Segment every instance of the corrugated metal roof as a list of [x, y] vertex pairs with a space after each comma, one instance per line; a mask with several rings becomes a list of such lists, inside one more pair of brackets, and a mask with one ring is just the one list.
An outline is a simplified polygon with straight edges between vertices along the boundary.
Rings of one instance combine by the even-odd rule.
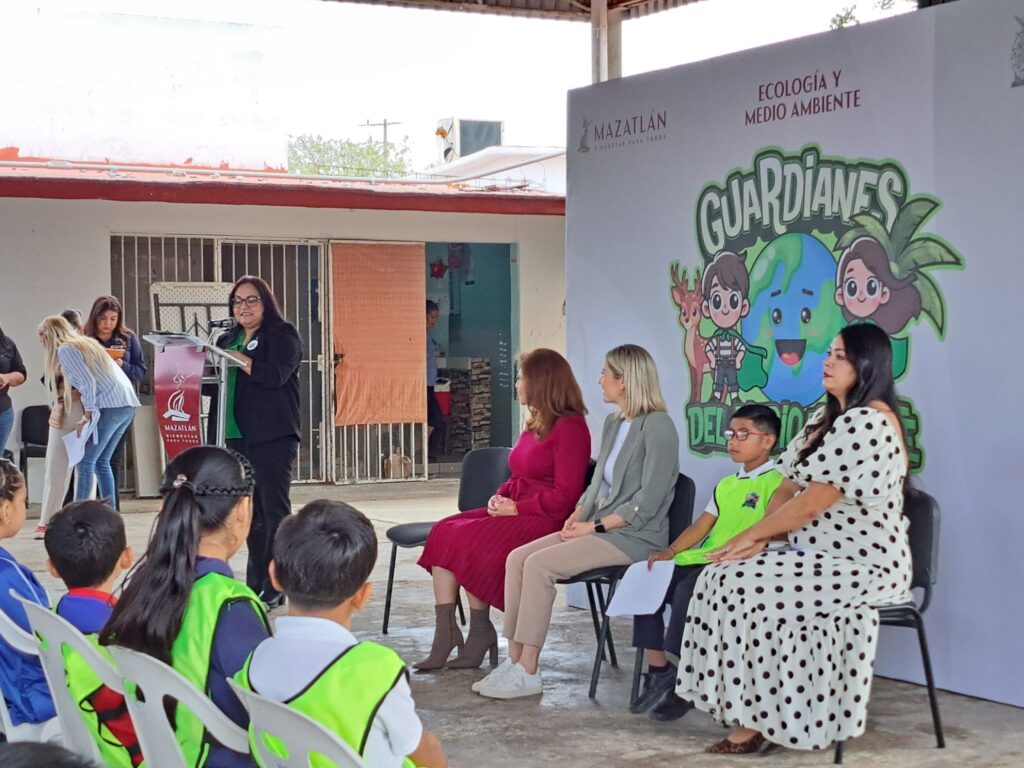
[[[591, 5], [589, 0], [363, 0], [329, 0], [337, 2], [357, 2], [374, 5], [383, 5], [426, 9], [443, 10], [578, 21], [591, 21]], [[635, 18], [686, 5], [700, 0], [608, 0], [608, 11], [622, 10], [627, 18]]]

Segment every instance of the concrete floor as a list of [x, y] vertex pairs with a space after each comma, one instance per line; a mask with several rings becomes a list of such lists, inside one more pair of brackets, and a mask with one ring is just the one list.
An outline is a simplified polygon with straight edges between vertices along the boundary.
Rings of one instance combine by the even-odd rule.
[[[726, 731], [702, 712], [693, 711], [676, 723], [664, 724], [629, 714], [626, 708], [633, 660], [628, 620], [614, 620], [613, 632], [622, 665], [617, 669], [604, 665], [596, 699], [586, 697], [595, 645], [589, 613], [567, 608], [559, 600], [542, 662], [545, 687], [544, 696], [506, 702], [485, 699], [471, 692], [470, 687], [486, 670], [459, 670], [412, 674], [412, 687], [423, 723], [441, 737], [454, 766], [591, 768], [684, 765], [688, 768], [741, 766], [765, 760], [776, 766], [821, 766], [831, 764], [831, 753], [804, 753], [782, 750], [762, 757], [705, 755], [703, 747], [723, 737]], [[936, 750], [925, 689], [912, 685], [876, 677], [866, 735], [846, 745], [845, 765], [878, 768], [913, 766], [1024, 766], [1024, 710], [949, 693], [939, 694], [947, 748]], [[454, 511], [458, 481], [441, 479], [424, 483], [398, 483], [359, 487], [295, 486], [292, 497], [296, 509], [307, 501], [325, 497], [343, 500], [362, 510], [374, 522], [382, 546], [373, 576], [377, 591], [367, 610], [356, 618], [354, 629], [360, 637], [389, 645], [410, 663], [428, 654], [433, 629], [432, 592], [427, 574], [415, 564], [420, 550], [400, 550], [389, 635], [380, 634], [390, 546], [384, 532], [393, 524], [439, 518]], [[16, 558], [34, 569], [52, 596], [63, 590], [45, 571], [42, 543], [32, 540], [33, 519], [19, 537], [3, 542]], [[125, 500], [126, 522], [130, 544], [142, 551], [159, 504], [152, 500]], [[237, 573], [244, 573], [244, 550], [232, 563]]]

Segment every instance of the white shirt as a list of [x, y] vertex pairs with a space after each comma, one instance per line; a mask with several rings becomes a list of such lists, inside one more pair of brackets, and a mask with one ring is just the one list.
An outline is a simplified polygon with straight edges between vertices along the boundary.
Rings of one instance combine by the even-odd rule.
[[[297, 695], [344, 651], [359, 642], [348, 629], [328, 619], [309, 617], [282, 616], [276, 619], [274, 635], [261, 643], [254, 652], [249, 673], [254, 688], [261, 695], [274, 701], [285, 701]], [[364, 759], [370, 768], [401, 768], [404, 758], [416, 750], [422, 737], [423, 730], [408, 683], [403, 675], [385, 698], [377, 712], [367, 742]]]
[[606, 499], [610, 493], [613, 482], [614, 470], [614, 466], [630, 428], [631, 422], [623, 419], [620, 425], [612, 446], [604, 466], [603, 471], [601, 488], [598, 495], [600, 500]]

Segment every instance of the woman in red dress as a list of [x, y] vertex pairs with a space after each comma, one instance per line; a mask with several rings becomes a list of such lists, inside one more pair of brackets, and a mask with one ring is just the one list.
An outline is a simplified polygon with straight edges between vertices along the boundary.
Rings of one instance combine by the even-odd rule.
[[[497, 662], [497, 635], [489, 617], [490, 605], [504, 610], [505, 561], [511, 550], [561, 529], [582, 494], [590, 452], [590, 434], [584, 418], [586, 412], [581, 391], [567, 361], [556, 351], [540, 348], [522, 357], [516, 387], [518, 398], [530, 410], [526, 426], [508, 459], [512, 476], [494, 492], [486, 507], [450, 516], [434, 524], [418, 563], [432, 573], [435, 598], [435, 634], [429, 657], [413, 665], [419, 670], [478, 667], [489, 651], [492, 665]], [[455, 618], [455, 601], [460, 586], [466, 591], [472, 611], [468, 639], [464, 640]], [[447, 662], [452, 649], [459, 647], [457, 659]]]

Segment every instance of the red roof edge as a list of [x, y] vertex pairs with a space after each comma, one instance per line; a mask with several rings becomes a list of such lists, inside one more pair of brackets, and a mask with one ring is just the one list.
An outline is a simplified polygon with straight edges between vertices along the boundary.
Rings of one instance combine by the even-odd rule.
[[347, 187], [276, 185], [272, 183], [248, 184], [230, 181], [198, 180], [176, 183], [119, 179], [18, 177], [0, 176], [0, 197], [78, 200], [96, 199], [131, 202], [156, 202], [186, 204], [246, 205], [367, 210], [389, 210], [516, 215], [565, 216], [565, 199], [561, 196], [523, 196], [493, 192], [432, 193], [423, 191], [388, 191]]

